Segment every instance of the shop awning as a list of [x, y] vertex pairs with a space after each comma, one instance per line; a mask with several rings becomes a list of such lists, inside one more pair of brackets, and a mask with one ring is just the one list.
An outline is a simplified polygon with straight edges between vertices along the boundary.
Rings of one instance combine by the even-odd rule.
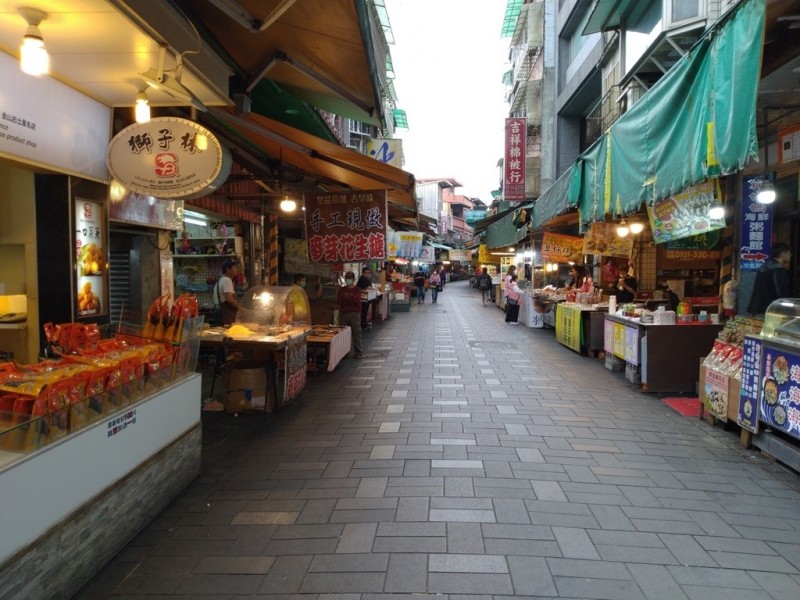
[[[517, 226], [516, 221], [516, 214], [520, 207], [511, 211], [500, 219], [487, 227], [486, 232], [486, 243], [489, 248], [496, 248], [505, 246], [514, 245], [526, 235], [527, 231], [527, 225]], [[527, 204], [525, 208], [529, 208], [531, 204]]]
[[416, 202], [414, 194], [414, 178], [412, 174], [397, 168], [273, 120], [253, 113], [234, 114], [233, 109], [211, 108], [208, 113], [209, 117], [254, 143], [270, 156], [291, 165], [304, 175], [356, 189], [387, 189], [390, 206], [395, 205], [406, 217], [416, 217]]
[[446, 250], [450, 250], [454, 249], [452, 247], [437, 243], [433, 242], [429, 242], [428, 245], [430, 245], [434, 247], [434, 248]]
[[[759, 152], [755, 127], [756, 105], [764, 30], [765, 0], [745, 0], [729, 12], [694, 45], [689, 52], [630, 109], [603, 134], [598, 141], [575, 161], [569, 171], [566, 204], [561, 199], [564, 186], [563, 175], [542, 197], [554, 197], [551, 212], [574, 205], [579, 206], [582, 224], [600, 220], [607, 214], [623, 215], [637, 211], [643, 202], [651, 203], [679, 192], [689, 186], [707, 179], [738, 171]], [[547, 219], [536, 210], [535, 221], [540, 224]]]
[[237, 0], [235, 7], [228, 7], [230, 3], [204, 0], [180, 0], [181, 10], [200, 20], [205, 30], [204, 35], [211, 37], [220, 54], [228, 56], [238, 69], [248, 93], [264, 79], [276, 82], [311, 105], [336, 114], [379, 125], [384, 120], [378, 94], [385, 78], [385, 59], [377, 56], [370, 24], [368, 3], [364, 0], [328, 0], [313, 2], [288, 2], [284, 0]]
[[567, 169], [555, 183], [551, 186], [535, 201], [533, 215], [532, 224], [534, 229], [541, 227], [554, 217], [561, 214], [569, 209], [570, 205], [567, 192], [574, 165], [570, 165]]

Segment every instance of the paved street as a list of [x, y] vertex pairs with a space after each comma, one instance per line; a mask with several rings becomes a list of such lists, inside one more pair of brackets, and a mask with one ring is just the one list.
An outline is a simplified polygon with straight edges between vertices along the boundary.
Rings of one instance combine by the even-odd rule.
[[79, 599], [184, 597], [194, 599], [295, 598], [323, 600], [545, 598], [632, 600], [800, 599], [800, 478], [756, 453], [742, 450], [732, 434], [672, 411], [655, 396], [640, 393], [596, 359], [581, 357], [556, 343], [552, 331], [505, 325], [500, 309], [481, 306], [479, 292], [458, 281], [447, 285], [437, 304], [411, 305], [411, 312], [395, 314], [364, 337], [367, 351], [382, 353], [382, 357], [343, 361], [335, 372], [313, 375], [300, 402], [275, 416], [206, 414], [203, 475], [118, 555], [80, 595]]

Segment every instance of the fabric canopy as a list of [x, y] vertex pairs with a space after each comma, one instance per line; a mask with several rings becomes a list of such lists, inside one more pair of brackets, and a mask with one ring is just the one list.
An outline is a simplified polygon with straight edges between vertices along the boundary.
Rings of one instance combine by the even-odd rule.
[[225, 124], [258, 146], [269, 155], [293, 166], [305, 175], [355, 189], [387, 189], [389, 202], [403, 209], [412, 218], [416, 213], [416, 200], [414, 194], [414, 175], [333, 143], [265, 117], [251, 113], [238, 115], [233, 113], [233, 109], [211, 108], [207, 114], [220, 123]]
[[497, 221], [488, 226], [486, 232], [486, 243], [488, 248], [496, 248], [515, 244], [526, 235], [527, 226], [525, 225], [518, 227], [515, 222], [517, 210], [513, 210]]
[[[568, 172], [567, 198], [561, 205], [556, 198], [556, 215], [559, 207], [579, 206], [582, 224], [600, 220], [608, 213], [622, 215], [637, 211], [643, 202], [651, 203], [674, 194], [700, 181], [740, 170], [758, 151], [755, 121], [765, 14], [765, 0], [744, 0], [700, 39], [695, 46], [591, 147], [579, 157]], [[544, 222], [547, 213], [540, 215], [537, 208], [536, 223]], [[552, 196], [559, 197], [557, 188]], [[548, 189], [543, 198], [551, 195]], [[564, 186], [560, 178], [556, 184]]]
[[540, 196], [536, 201], [534, 207], [532, 223], [534, 229], [537, 229], [545, 224], [549, 220], [567, 210], [570, 206], [568, 199], [568, 188], [572, 172], [575, 164], [569, 166], [559, 179]]

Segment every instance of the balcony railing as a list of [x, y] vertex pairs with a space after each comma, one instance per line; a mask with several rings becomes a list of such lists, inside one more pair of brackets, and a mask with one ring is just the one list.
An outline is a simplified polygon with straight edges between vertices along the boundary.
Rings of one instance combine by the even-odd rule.
[[586, 148], [594, 142], [620, 117], [620, 113], [618, 101], [619, 97], [619, 85], [613, 85], [592, 110], [586, 118]]

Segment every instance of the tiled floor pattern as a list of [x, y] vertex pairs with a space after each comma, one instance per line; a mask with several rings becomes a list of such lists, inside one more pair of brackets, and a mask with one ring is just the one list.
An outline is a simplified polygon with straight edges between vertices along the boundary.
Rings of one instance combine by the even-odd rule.
[[800, 599], [800, 479], [755, 453], [741, 450], [732, 435], [676, 413], [653, 397], [639, 393], [595, 359], [580, 357], [556, 343], [551, 332], [506, 325], [499, 309], [482, 306], [477, 292], [463, 283], [450, 283], [437, 304], [413, 305], [410, 314], [396, 314], [365, 337], [367, 349], [383, 353], [381, 357], [342, 363], [336, 372], [312, 377], [301, 402], [272, 418], [218, 415], [206, 424], [203, 475], [88, 585], [78, 598], [316, 599], [323, 600], [545, 598], [627, 600]]

